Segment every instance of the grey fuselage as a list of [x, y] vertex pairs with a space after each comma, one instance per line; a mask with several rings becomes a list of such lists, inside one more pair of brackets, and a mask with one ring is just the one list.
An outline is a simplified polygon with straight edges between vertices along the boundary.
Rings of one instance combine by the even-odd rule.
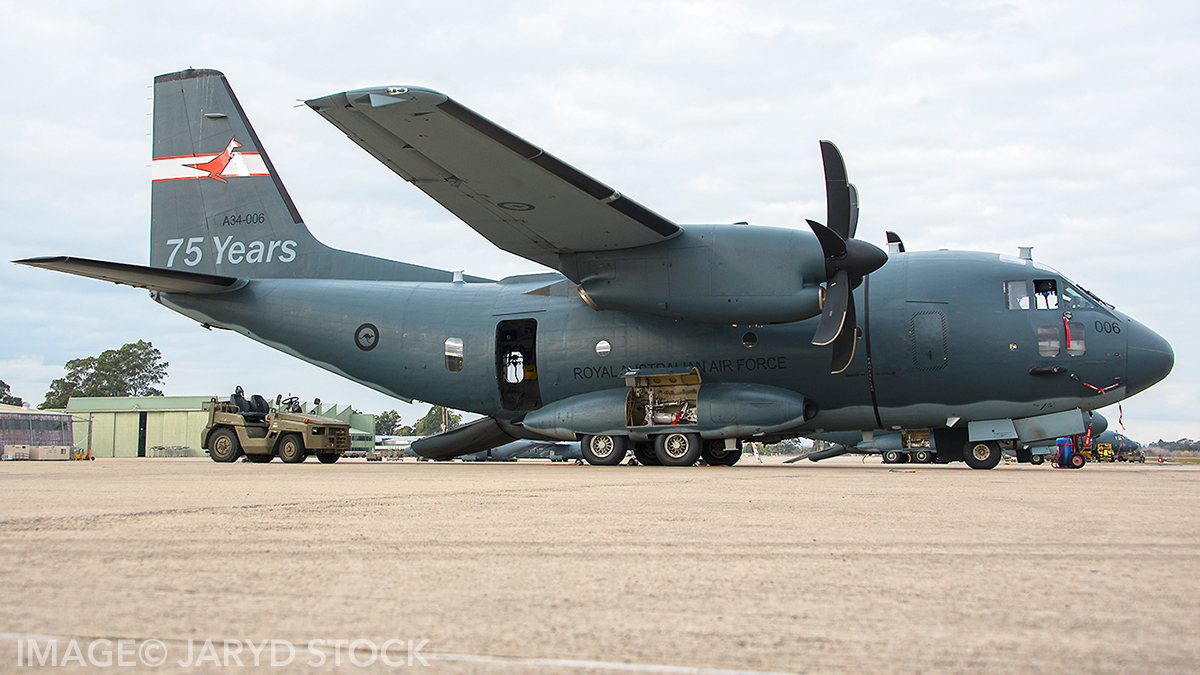
[[[818, 407], [816, 415], [783, 435], [843, 430], [937, 428], [962, 420], [1028, 417], [1077, 408], [1088, 410], [1115, 403], [1163, 378], [1174, 363], [1169, 344], [1140, 323], [1083, 295], [1060, 274], [1028, 260], [976, 252], [938, 251], [897, 254], [854, 291], [861, 333], [852, 365], [843, 374], [829, 374], [829, 349], [810, 344], [817, 319], [765, 326], [736, 326], [688, 322], [623, 311], [596, 311], [586, 304], [569, 281], [554, 273], [513, 277], [494, 283], [276, 279], [254, 279], [238, 290], [218, 295], [156, 294], [158, 301], [200, 322], [222, 326], [398, 398], [421, 400], [510, 421], [519, 421], [530, 409], [588, 392], [626, 387], [620, 375], [629, 368], [698, 367], [704, 383], [752, 383], [794, 391]], [[498, 324], [515, 321], [536, 328], [536, 349], [525, 358], [525, 374], [536, 380], [536, 400], [505, 406], [501, 394], [506, 374], [498, 356]], [[1060, 307], [1008, 309], [1007, 282], [1055, 280]], [[1051, 356], [1043, 327], [1064, 328], [1064, 315], [1076, 333]], [[446, 349], [451, 338], [461, 339], [461, 370], [452, 370]], [[378, 336], [365, 349], [355, 338], [365, 324]]]

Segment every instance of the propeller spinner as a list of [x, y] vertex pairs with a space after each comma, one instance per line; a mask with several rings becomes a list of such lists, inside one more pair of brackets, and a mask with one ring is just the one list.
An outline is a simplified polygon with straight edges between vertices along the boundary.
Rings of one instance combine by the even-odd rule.
[[880, 268], [887, 260], [887, 255], [877, 247], [854, 238], [858, 217], [858, 197], [856, 188], [848, 182], [844, 161], [836, 146], [831, 141], [820, 141], [826, 182], [828, 226], [807, 220], [822, 247], [826, 269], [826, 296], [821, 318], [811, 343], [821, 346], [832, 344], [831, 373], [836, 374], [844, 371], [852, 363], [857, 337], [856, 312], [852, 292], [861, 283], [864, 276]]

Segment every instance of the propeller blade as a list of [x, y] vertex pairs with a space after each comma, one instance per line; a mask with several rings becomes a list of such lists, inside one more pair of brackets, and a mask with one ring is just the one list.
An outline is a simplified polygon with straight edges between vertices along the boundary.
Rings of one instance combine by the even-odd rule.
[[832, 347], [831, 374], [838, 374], [846, 370], [853, 360], [857, 341], [857, 330], [855, 305], [851, 297], [845, 316], [845, 321]]
[[888, 255], [871, 244], [855, 239], [859, 213], [859, 196], [856, 187], [848, 182], [845, 164], [840, 152], [832, 142], [821, 140], [820, 144], [826, 182], [827, 204], [827, 226], [811, 220], [807, 220], [822, 249], [825, 265], [826, 294], [821, 317], [811, 343], [818, 346], [832, 345], [831, 373], [836, 374], [845, 371], [853, 360], [858, 336], [856, 313], [852, 292], [862, 282], [864, 277], [884, 265]]
[[827, 203], [827, 222], [830, 229], [844, 239], [852, 237], [851, 222], [852, 204], [851, 189], [848, 183], [846, 170], [843, 158], [836, 146], [832, 142], [823, 140], [820, 143], [826, 181]]
[[859, 209], [858, 194], [855, 184], [848, 184], [850, 201], [850, 211], [849, 238], [854, 238], [856, 234], [856, 230], [858, 221]]
[[823, 225], [811, 220], [806, 220], [813, 231], [822, 247], [823, 254], [826, 259], [844, 257], [847, 251], [847, 247], [845, 239]]
[[811, 343], [818, 346], [827, 345], [835, 341], [843, 330], [846, 320], [847, 314], [853, 312], [849, 274], [844, 270], [839, 270], [827, 284], [827, 290], [821, 318]]

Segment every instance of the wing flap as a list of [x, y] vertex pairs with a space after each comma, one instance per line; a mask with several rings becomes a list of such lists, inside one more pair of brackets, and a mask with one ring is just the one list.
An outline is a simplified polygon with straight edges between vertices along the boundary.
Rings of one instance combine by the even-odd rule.
[[243, 287], [247, 282], [239, 278], [190, 272], [120, 263], [63, 256], [53, 257], [40, 257], [14, 261], [16, 263], [156, 291], [171, 293], [211, 294], [229, 292]]
[[661, 242], [681, 232], [677, 225], [437, 92], [412, 88], [355, 90], [308, 101], [310, 106], [401, 177], [417, 186], [500, 248], [556, 268], [558, 254], [628, 248]]

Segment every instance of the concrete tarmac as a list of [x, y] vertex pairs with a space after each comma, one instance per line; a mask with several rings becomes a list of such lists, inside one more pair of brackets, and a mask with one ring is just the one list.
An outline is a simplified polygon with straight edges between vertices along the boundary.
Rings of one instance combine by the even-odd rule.
[[[974, 472], [962, 466], [892, 465], [854, 458], [788, 465], [744, 463], [733, 468], [598, 467], [525, 463], [484, 464], [344, 461], [334, 465], [216, 464], [204, 458], [0, 463], [0, 672], [23, 672], [31, 656], [48, 664], [51, 641], [64, 672], [209, 672], [244, 671], [369, 673], [395, 670], [436, 673], [1194, 673], [1200, 670], [1200, 466], [1091, 464], [1079, 472], [1021, 465]], [[273, 668], [264, 641], [274, 640], [277, 664], [295, 650], [288, 664]]]

